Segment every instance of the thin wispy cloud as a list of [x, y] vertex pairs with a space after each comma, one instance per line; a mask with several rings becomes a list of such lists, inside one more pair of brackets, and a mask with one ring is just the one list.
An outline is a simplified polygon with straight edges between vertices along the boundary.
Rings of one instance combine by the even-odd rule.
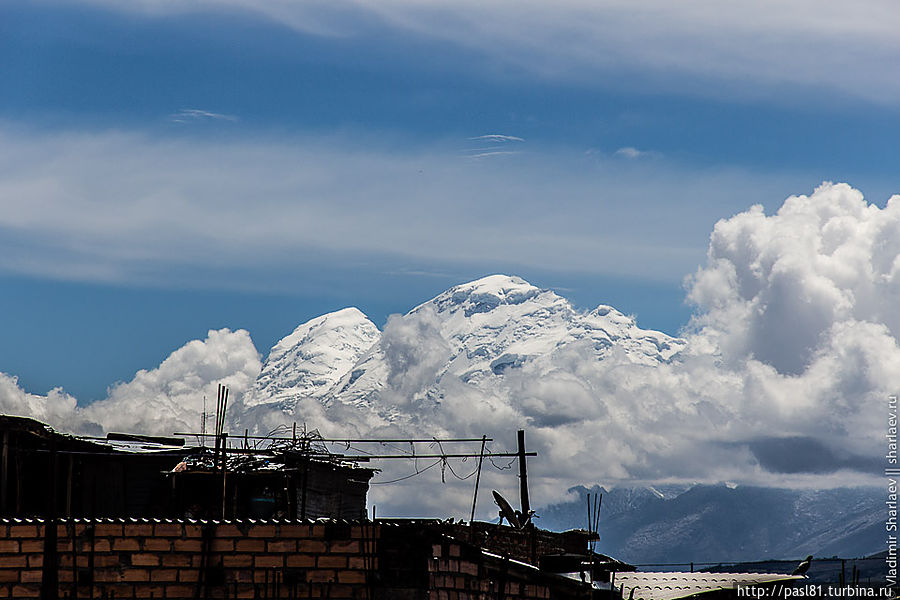
[[[701, 261], [711, 219], [754, 202], [765, 189], [773, 194], [786, 187], [784, 179], [737, 171], [701, 171], [655, 161], [636, 161], [636, 169], [624, 175], [614, 159], [588, 159], [579, 154], [526, 152], [512, 158], [509, 149], [475, 153], [477, 157], [461, 161], [453, 148], [411, 147], [399, 151], [370, 144], [360, 149], [359, 137], [216, 141], [193, 139], [167, 140], [135, 133], [30, 133], [0, 129], [0, 155], [16, 157], [17, 168], [0, 172], [0, 232], [0, 267], [2, 271], [54, 278], [131, 282], [170, 273], [175, 268], [236, 269], [274, 261], [283, 266], [324, 252], [363, 257], [416, 257], [416, 263], [517, 265], [675, 281]], [[689, 207], [668, 201], [674, 187], [694, 199]], [[645, 234], [637, 238], [628, 233], [637, 229]]]
[[482, 152], [475, 154], [469, 155], [469, 158], [475, 159], [479, 159], [499, 156], [510, 155], [516, 155], [522, 153], [519, 151], [492, 151]]
[[[685, 89], [685, 81], [715, 95], [767, 97], [788, 101], [796, 95], [784, 93], [786, 85], [812, 103], [829, 100], [823, 89], [885, 105], [900, 100], [900, 81], [894, 75], [900, 56], [900, 14], [892, 0], [861, 0], [857, 3], [822, 3], [815, 0], [798, 0], [787, 4], [771, 0], [749, 3], [723, 3], [710, 0], [691, 0], [675, 3], [659, 0], [647, 0], [638, 4], [606, 0], [595, 2], [568, 0], [538, 5], [525, 12], [510, 0], [412, 3], [401, 0], [365, 0], [352, 4], [352, 10], [336, 10], [328, 3], [275, 3], [246, 0], [213, 0], [203, 4], [209, 10], [240, 8], [307, 34], [361, 36], [383, 29], [451, 43], [490, 58], [488, 64], [498, 62], [544, 78], [597, 82], [597, 77], [629, 70], [631, 82], [615, 77], [617, 87], [634, 83], [634, 76], [671, 89]], [[180, 4], [159, 0], [128, 4], [109, 0], [81, 0], [91, 4], [149, 15], [182, 12]]]
[[488, 134], [484, 135], [467, 138], [470, 140], [479, 140], [493, 142], [525, 142], [524, 138], [509, 135], [497, 134]]
[[197, 109], [183, 109], [173, 114], [169, 115], [169, 120], [178, 123], [187, 123], [205, 121], [221, 121], [236, 122], [239, 120], [237, 116]]
[[635, 159], [661, 156], [658, 152], [641, 150], [629, 146], [627, 147], [622, 147], [616, 150], [613, 154], [614, 156], [627, 159]]

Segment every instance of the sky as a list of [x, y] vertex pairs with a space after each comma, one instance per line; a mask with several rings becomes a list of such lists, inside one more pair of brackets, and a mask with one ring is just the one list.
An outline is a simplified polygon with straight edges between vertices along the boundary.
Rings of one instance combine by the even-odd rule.
[[[900, 136], [897, 13], [890, 3], [753, 2], [735, 6], [712, 2], [558, 2], [551, 5], [505, 2], [247, 2], [240, 0], [108, 2], [3, 2], [0, 13], [0, 368], [27, 393], [42, 395], [60, 387], [84, 406], [107, 397], [112, 387], [162, 363], [172, 352], [216, 329], [247, 330], [262, 358], [275, 342], [310, 317], [356, 305], [378, 325], [455, 285], [492, 273], [510, 273], [560, 293], [584, 310], [605, 303], [636, 316], [638, 325], [676, 335], [691, 327], [722, 328], [721, 297], [697, 284], [698, 269], [715, 274], [713, 227], [758, 205], [770, 216], [792, 195], [809, 195], [825, 181], [846, 182], [878, 209], [900, 188], [895, 145]], [[759, 330], [744, 331], [731, 350], [780, 362], [776, 349], [759, 346], [778, 332], [763, 318]], [[882, 324], [890, 321], [887, 311], [863, 312]], [[807, 364], [783, 364], [783, 372], [800, 372]]]
[[735, 7], [697, 1], [684, 4], [568, 1], [556, 4], [369, 2], [320, 3], [212, 1], [183, 4], [150, 0], [139, 2], [7, 2], [0, 9], [0, 276], [3, 339], [0, 366], [36, 394], [61, 386], [87, 403], [212, 327], [247, 328], [262, 353], [296, 325], [316, 315], [354, 304], [380, 324], [455, 284], [497, 271], [520, 275], [542, 287], [562, 290], [580, 307], [611, 303], [649, 327], [676, 334], [691, 316], [682, 281], [703, 262], [713, 224], [757, 203], [774, 210], [791, 194], [809, 193], [823, 181], [847, 181], [879, 206], [898, 188], [894, 142], [898, 139], [895, 14], [886, 2], [865, 2], [865, 10], [808, 2]]
[[[432, 336], [403, 342], [441, 357], [446, 348], [433, 324], [392, 319], [455, 285], [495, 273], [514, 275], [561, 295], [582, 313], [604, 303], [636, 318], [637, 326], [684, 337], [687, 349], [677, 363], [654, 370], [615, 361], [598, 364], [575, 349], [523, 370], [516, 380], [523, 406], [508, 394], [458, 397], [498, 408], [492, 425], [505, 431], [529, 422], [549, 455], [543, 473], [558, 492], [594, 463], [568, 440], [621, 440], [600, 476], [654, 482], [675, 473], [683, 480], [731, 481], [804, 486], [872, 480], [878, 402], [898, 387], [899, 204], [888, 199], [899, 191], [900, 83], [900, 14], [888, 0], [771, 2], [567, 0], [551, 3], [392, 0], [320, 2], [42, 0], [0, 3], [0, 407], [92, 431], [111, 424], [166, 429], [173, 421], [139, 419], [196, 409], [188, 392], [226, 381], [238, 395], [249, 390], [270, 347], [307, 319], [349, 306], [359, 307], [391, 340], [411, 330]], [[540, 428], [558, 395], [605, 399], [576, 426]], [[420, 424], [452, 434], [480, 435], [486, 422], [423, 410]], [[293, 416], [339, 425], [348, 415], [307, 407]], [[697, 415], [717, 436], [698, 438]], [[360, 433], [379, 433], [371, 423], [357, 423]]]

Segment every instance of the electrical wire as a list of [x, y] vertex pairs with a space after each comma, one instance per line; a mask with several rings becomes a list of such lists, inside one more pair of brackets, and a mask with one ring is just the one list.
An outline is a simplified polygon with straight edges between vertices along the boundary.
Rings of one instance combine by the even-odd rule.
[[369, 485], [379, 485], [395, 483], [401, 481], [414, 477], [421, 474], [439, 464], [445, 461], [443, 459], [438, 459], [433, 463], [424, 468], [406, 476], [398, 478], [393, 480], [385, 481], [374, 482], [370, 482]]

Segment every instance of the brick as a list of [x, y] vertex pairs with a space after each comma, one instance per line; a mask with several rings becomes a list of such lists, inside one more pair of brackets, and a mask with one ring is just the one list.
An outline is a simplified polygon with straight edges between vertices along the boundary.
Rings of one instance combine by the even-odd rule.
[[334, 585], [329, 588], [330, 592], [329, 597], [334, 598], [351, 598], [353, 593], [353, 588], [349, 586], [345, 585]]
[[252, 537], [273, 538], [277, 536], [276, 529], [275, 525], [255, 525], [250, 528], [248, 532], [248, 536]]
[[162, 523], [154, 525], [153, 532], [155, 536], [168, 537], [181, 537], [183, 534], [183, 526], [178, 523]]
[[185, 539], [187, 540], [173, 540], [173, 550], [177, 552], [202, 552], [202, 542], [198, 540]]
[[182, 569], [178, 571], [178, 582], [195, 582], [199, 581], [200, 571], [197, 569]]
[[20, 552], [25, 553], [32, 553], [43, 552], [43, 540], [22, 540], [20, 544]]
[[121, 578], [121, 573], [119, 569], [107, 568], [95, 568], [94, 573], [94, 580], [97, 582], [118, 582]]
[[189, 567], [193, 564], [190, 555], [171, 554], [163, 554], [161, 557], [161, 565], [167, 567]]
[[334, 581], [336, 575], [334, 571], [326, 570], [320, 570], [316, 569], [318, 570], [311, 571], [307, 573], [307, 580], [311, 582], [327, 582]]
[[94, 563], [96, 567], [118, 567], [121, 563], [120, 557], [117, 555], [95, 555]]
[[20, 554], [18, 555], [6, 555], [0, 556], [0, 569], [19, 568], [26, 566], [26, 556]]
[[265, 552], [265, 541], [260, 539], [243, 539], [235, 541], [235, 550], [239, 552]]
[[317, 557], [317, 567], [324, 568], [347, 568], [347, 556], [331, 555], [322, 555]]
[[111, 551], [111, 541], [108, 539], [94, 539], [94, 552], [102, 553]]
[[362, 584], [366, 582], [366, 576], [364, 572], [356, 571], [339, 571], [337, 574], [337, 579], [338, 583], [349, 584]]
[[73, 544], [72, 540], [68, 539], [61, 539], [57, 541], [57, 551], [60, 553], [71, 553], [73, 549]]
[[95, 525], [95, 537], [121, 537], [123, 533], [123, 525], [110, 523], [99, 523]]
[[43, 554], [31, 554], [27, 556], [27, 563], [29, 567], [34, 568], [38, 568], [42, 567], [43, 563]]
[[178, 578], [178, 569], [152, 569], [150, 572], [150, 581], [157, 582], [175, 582]]
[[127, 538], [119, 538], [113, 540], [113, 551], [140, 551], [140, 546], [139, 542], [135, 539]]
[[215, 533], [216, 537], [223, 537], [240, 538], [244, 537], [244, 533], [234, 524], [222, 524], [217, 527]]
[[449, 556], [454, 557], [459, 557], [460, 555], [460, 546], [455, 544], [451, 544], [449, 548]]
[[350, 569], [365, 570], [369, 568], [377, 569], [377, 557], [348, 556], [348, 566]]
[[279, 535], [281, 539], [293, 539], [309, 537], [311, 526], [303, 524], [290, 523], [292, 524], [288, 524], [280, 525]]
[[297, 551], [301, 553], [311, 553], [315, 554], [324, 553], [326, 550], [326, 545], [324, 541], [314, 540], [299, 540], [297, 544]]
[[19, 572], [16, 570], [9, 569], [0, 570], [0, 582], [8, 583], [11, 582], [19, 582]]
[[189, 538], [198, 538], [202, 537], [203, 533], [203, 529], [201, 525], [195, 524], [183, 524], [183, 536]]
[[223, 556], [222, 560], [223, 562], [223, 566], [227, 568], [244, 567], [249, 567], [253, 565], [253, 556], [248, 554], [240, 554], [242, 555]]
[[147, 536], [153, 536], [153, 525], [149, 523], [140, 523], [138, 524], [125, 524], [123, 527], [123, 535], [128, 537]]
[[276, 567], [284, 567], [284, 557], [279, 555], [269, 555], [267, 556], [256, 556], [254, 559], [254, 566], [259, 568]]
[[23, 583], [41, 583], [43, 576], [42, 570], [27, 570], [20, 572], [20, 581]]
[[[150, 581], [150, 571], [146, 569], [129, 568], [131, 569], [123, 569], [121, 581], [127, 581], [131, 582], [136, 581]], [[160, 570], [154, 570], [154, 573], [158, 572]]]
[[282, 540], [268, 541], [266, 543], [266, 550], [269, 552], [296, 552], [297, 548], [297, 542], [294, 540]]
[[235, 548], [233, 539], [215, 539], [211, 541], [210, 547], [213, 552], [232, 552]]
[[20, 551], [19, 540], [0, 540], [0, 552], [5, 553], [16, 553]]
[[136, 585], [134, 591], [134, 598], [164, 598], [166, 587], [159, 585]]
[[172, 548], [172, 541], [164, 538], [149, 537], [142, 542], [142, 549], [146, 552], [169, 552]]
[[360, 546], [358, 541], [346, 540], [340, 540], [338, 541], [331, 541], [328, 545], [328, 552], [335, 553], [360, 554]]
[[166, 587], [166, 593], [168, 598], [194, 598], [195, 587], [191, 585], [170, 585]]
[[40, 593], [40, 585], [17, 585], [12, 587], [12, 596], [16, 598], [32, 598], [39, 597]]
[[137, 553], [132, 555], [131, 556], [131, 564], [134, 566], [158, 566], [160, 563], [159, 555], [147, 553]]
[[13, 525], [9, 527], [9, 537], [14, 538], [37, 538], [39, 535], [37, 525]]
[[442, 546], [439, 544], [433, 544], [432, 547], [432, 556], [435, 557], [440, 558], [442, 555]]
[[291, 567], [309, 568], [315, 566], [315, 555], [294, 554], [296, 555], [288, 555], [286, 558], [286, 566]]

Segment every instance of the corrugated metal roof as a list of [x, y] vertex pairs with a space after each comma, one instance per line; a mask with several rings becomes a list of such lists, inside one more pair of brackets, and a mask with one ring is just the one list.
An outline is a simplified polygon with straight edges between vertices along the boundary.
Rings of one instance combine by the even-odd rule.
[[675, 572], [624, 572], [615, 574], [615, 587], [623, 586], [623, 598], [633, 598], [633, 600], [674, 600], [708, 592], [735, 588], [740, 585], [757, 585], [783, 581], [800, 580], [804, 577], [785, 574], [757, 573], [713, 573], [699, 572], [695, 573]]

